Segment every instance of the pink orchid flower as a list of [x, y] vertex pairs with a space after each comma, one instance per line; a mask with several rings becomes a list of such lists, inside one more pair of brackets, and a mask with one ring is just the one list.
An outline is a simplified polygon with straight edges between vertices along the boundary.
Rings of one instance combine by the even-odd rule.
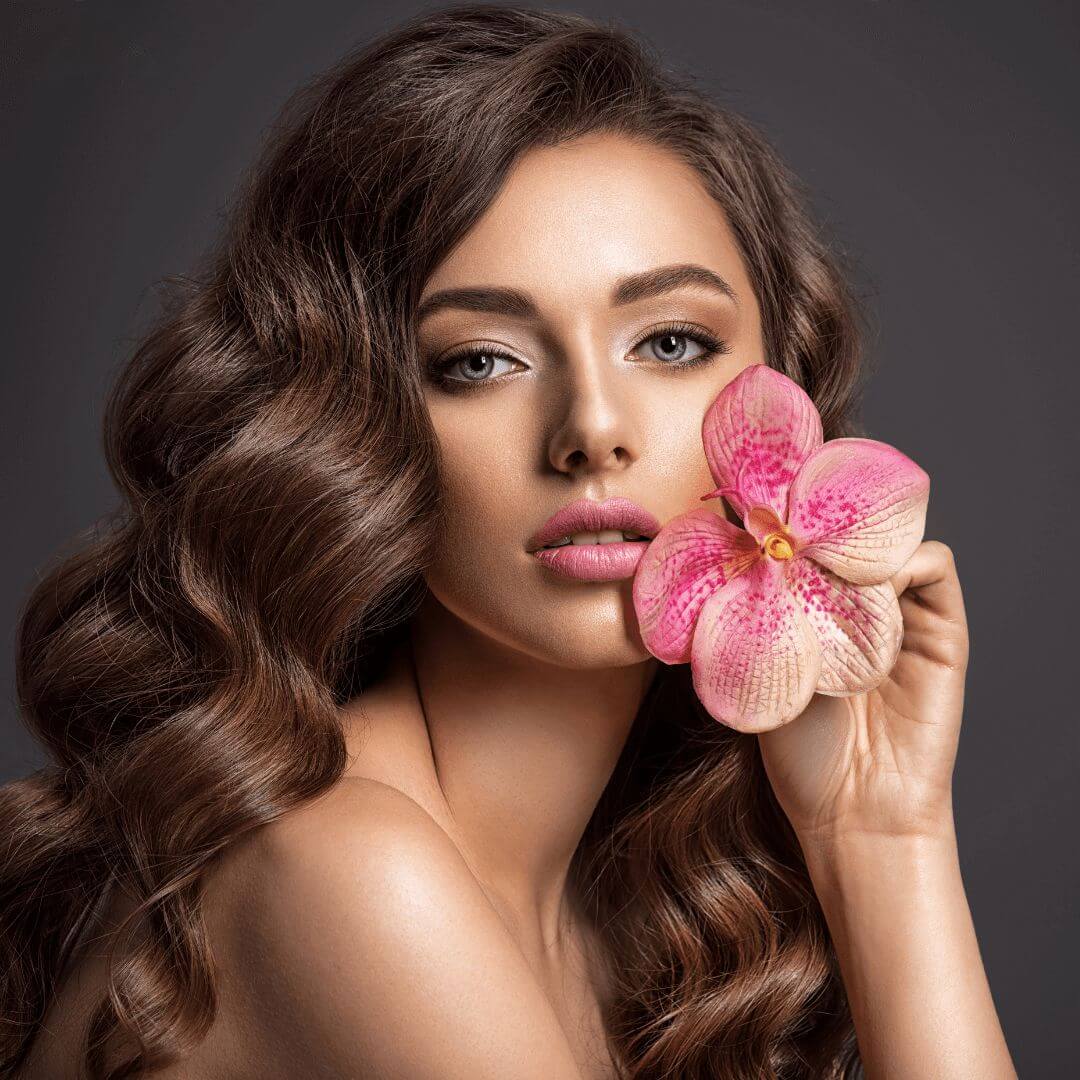
[[704, 415], [702, 432], [706, 457], [717, 488], [702, 499], [726, 496], [743, 527], [706, 508], [695, 509], [669, 520], [649, 545], [635, 569], [633, 599], [642, 638], [649, 652], [667, 664], [690, 663], [695, 692], [712, 717], [740, 731], [761, 732], [789, 722], [804, 710], [815, 693], [843, 697], [872, 689], [885, 679], [898, 658], [904, 623], [891, 580], [923, 540], [930, 476], [896, 448], [875, 440], [851, 437], [823, 441], [821, 418], [809, 396], [797, 383], [765, 364], [752, 364], [726, 385]]

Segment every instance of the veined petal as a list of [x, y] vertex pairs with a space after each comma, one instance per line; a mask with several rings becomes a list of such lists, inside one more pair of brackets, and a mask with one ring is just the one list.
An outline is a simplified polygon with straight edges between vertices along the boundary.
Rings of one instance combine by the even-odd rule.
[[649, 544], [638, 564], [633, 583], [633, 600], [643, 641], [651, 654], [669, 664], [689, 662], [691, 637], [701, 606], [712, 593], [738, 574], [744, 572], [760, 554], [753, 536], [716, 513], [703, 508], [692, 510], [669, 521]]
[[815, 692], [835, 696], [844, 696], [872, 689], [882, 682], [894, 666], [903, 638], [903, 619], [898, 599], [891, 583], [860, 585], [849, 583], [808, 557], [797, 557], [789, 565], [789, 578], [804, 614], [814, 629], [822, 654], [821, 674]]
[[712, 476], [738, 515], [744, 522], [748, 510], [755, 506], [769, 507], [782, 521], [787, 519], [788, 490], [802, 463], [822, 442], [822, 423], [816, 408], [807, 393], [794, 381], [766, 364], [756, 363], [744, 369], [722, 389], [704, 416], [702, 434], [705, 451]]
[[695, 691], [710, 715], [739, 731], [758, 732], [775, 728], [795, 718], [806, 708], [818, 684], [822, 659], [815, 632], [790, 587], [785, 570], [788, 561], [764, 557], [712, 595], [703, 605], [692, 640], [691, 663]]
[[852, 437], [829, 440], [808, 457], [790, 486], [788, 527], [801, 543], [800, 551], [848, 581], [858, 584], [877, 584], [888, 580], [904, 565], [921, 542], [924, 533], [930, 481], [927, 473], [898, 449], [877, 440]]

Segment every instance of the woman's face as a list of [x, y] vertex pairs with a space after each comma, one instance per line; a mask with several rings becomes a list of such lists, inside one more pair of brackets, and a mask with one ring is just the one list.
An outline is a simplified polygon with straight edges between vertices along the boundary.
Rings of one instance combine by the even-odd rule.
[[[646, 660], [632, 604], [632, 577], [588, 581], [561, 576], [530, 550], [530, 539], [552, 514], [574, 500], [630, 499], [663, 523], [688, 509], [705, 507], [732, 517], [723, 500], [699, 501], [715, 487], [704, 455], [700, 429], [705, 412], [720, 390], [745, 366], [764, 361], [758, 305], [724, 213], [689, 166], [666, 150], [604, 134], [526, 153], [514, 168], [498, 197], [424, 285], [417, 330], [426, 381], [426, 400], [443, 455], [447, 526], [440, 535], [426, 582], [436, 600], [476, 631], [525, 654], [567, 667], [621, 666]], [[619, 287], [625, 280], [666, 267], [702, 267], [720, 280], [710, 285], [705, 274], [664, 289], [665, 281]], [[424, 310], [435, 294], [459, 289], [513, 290], [498, 306], [478, 295]]]

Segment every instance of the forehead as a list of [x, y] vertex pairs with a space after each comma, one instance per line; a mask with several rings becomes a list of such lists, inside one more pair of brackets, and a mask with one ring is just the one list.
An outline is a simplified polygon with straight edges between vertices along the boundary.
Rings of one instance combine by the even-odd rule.
[[698, 263], [719, 273], [742, 298], [749, 299], [750, 286], [742, 260], [722, 207], [708, 194], [698, 173], [670, 150], [605, 133], [584, 137], [559, 146], [530, 149], [518, 160], [496, 198], [426, 282], [424, 296], [445, 288], [493, 283], [535, 293], [540, 307], [593, 302], [606, 305], [612, 280], [656, 266], [677, 263]]

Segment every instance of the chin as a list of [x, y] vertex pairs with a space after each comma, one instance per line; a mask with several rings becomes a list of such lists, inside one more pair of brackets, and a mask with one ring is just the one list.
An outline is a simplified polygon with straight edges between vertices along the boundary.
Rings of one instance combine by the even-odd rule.
[[629, 581], [588, 584], [527, 580], [518, 574], [471, 578], [429, 575], [428, 586], [435, 598], [467, 629], [502, 647], [542, 662], [569, 669], [602, 669], [639, 664], [651, 658], [640, 637]]
[[652, 658], [642, 642], [633, 617], [628, 621], [622, 613], [609, 619], [599, 621], [594, 614], [580, 620], [566, 617], [565, 612], [558, 618], [544, 616], [538, 612], [535, 623], [527, 627], [507, 627], [500, 637], [508, 645], [543, 662], [570, 669], [599, 669], [628, 666], [641, 663]]
[[588, 641], [575, 644], [561, 643], [558, 649], [550, 649], [541, 658], [554, 665], [572, 669], [603, 669], [635, 665], [650, 659], [650, 654], [641, 646], [636, 646], [625, 638], [621, 641], [605, 641], [594, 638]]

